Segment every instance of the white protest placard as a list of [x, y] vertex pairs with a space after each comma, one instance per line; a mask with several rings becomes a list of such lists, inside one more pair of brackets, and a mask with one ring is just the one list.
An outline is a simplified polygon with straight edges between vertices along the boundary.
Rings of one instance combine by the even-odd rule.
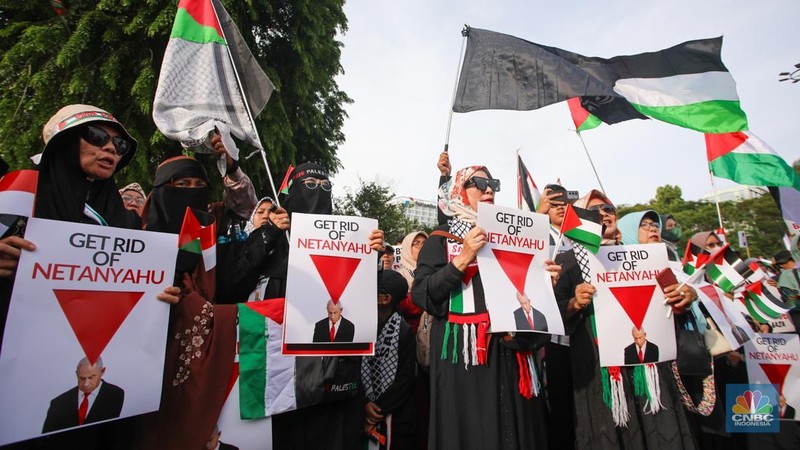
[[[791, 417], [787, 414], [784, 419], [800, 419], [794, 411], [800, 407], [800, 337], [795, 334], [758, 334], [744, 345], [749, 384], [774, 384], [778, 386], [778, 392], [785, 402], [791, 409]], [[779, 417], [778, 407], [781, 400], [776, 401], [770, 398], [773, 409], [772, 415]]]
[[[156, 299], [156, 295], [173, 284], [178, 235], [63, 222], [32, 218], [27, 223], [26, 238], [38, 245], [35, 251], [21, 253], [0, 353], [0, 406], [3, 418], [0, 422], [0, 445], [78, 426], [83, 391], [88, 391], [92, 400], [86, 407], [83, 426], [158, 410], [160, 402], [169, 313], [169, 305]], [[103, 371], [96, 364], [102, 358]], [[84, 357], [91, 364], [80, 364]]]
[[792, 333], [796, 331], [796, 330], [791, 318], [788, 313], [783, 313], [780, 317], [776, 319], [772, 319], [769, 324], [770, 324], [773, 333]]
[[478, 210], [477, 225], [485, 229], [488, 241], [478, 252], [477, 259], [485, 294], [486, 307], [490, 315], [492, 332], [515, 331], [532, 331], [564, 335], [564, 327], [552, 288], [551, 277], [545, 269], [544, 261], [550, 256], [549, 233], [549, 220], [546, 215], [483, 203]]
[[705, 307], [719, 330], [725, 338], [732, 350], [737, 349], [753, 336], [754, 338], [754, 333], [742, 315], [737, 311], [733, 305], [726, 305], [726, 303], [732, 303], [733, 300], [728, 299], [720, 289], [710, 284], [702, 284], [695, 287], [699, 300]]
[[601, 366], [613, 366], [634, 365], [674, 360], [676, 356], [676, 344], [673, 317], [668, 311], [663, 293], [656, 280], [660, 271], [668, 267], [666, 247], [662, 244], [639, 244], [641, 245], [602, 246], [595, 257], [590, 259], [592, 284], [598, 289], [593, 299], [599, 352]]
[[377, 220], [368, 218], [328, 215], [315, 215], [294, 213], [292, 217], [292, 229], [288, 264], [283, 354], [300, 355], [373, 355], [377, 330], [377, 255], [369, 246], [369, 236], [372, 230], [377, 228]]

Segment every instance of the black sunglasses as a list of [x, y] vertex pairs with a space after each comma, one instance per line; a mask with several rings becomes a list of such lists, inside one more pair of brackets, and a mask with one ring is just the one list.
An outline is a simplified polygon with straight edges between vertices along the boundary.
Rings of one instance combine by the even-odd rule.
[[110, 141], [112, 141], [117, 154], [122, 157], [126, 155], [131, 149], [132, 145], [131, 141], [121, 136], [111, 137], [106, 131], [101, 128], [90, 125], [87, 125], [80, 130], [80, 137], [90, 144], [98, 147], [102, 147]]
[[591, 211], [601, 211], [607, 214], [612, 215], [616, 215], [617, 210], [614, 206], [610, 204], [604, 203], [605, 204], [595, 205], [588, 208], [587, 209]]
[[487, 187], [491, 187], [494, 192], [500, 192], [500, 180], [490, 178], [473, 176], [466, 181], [464, 185], [465, 189], [474, 185], [481, 191], [485, 191]]

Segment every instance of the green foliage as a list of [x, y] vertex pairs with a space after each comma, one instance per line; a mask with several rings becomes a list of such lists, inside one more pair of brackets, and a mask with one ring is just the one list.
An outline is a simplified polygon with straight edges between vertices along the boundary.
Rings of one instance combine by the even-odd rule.
[[[152, 120], [152, 105], [161, 63], [177, 9], [176, 0], [70, 0], [65, 17], [55, 14], [48, 0], [0, 0], [0, 154], [13, 169], [30, 167], [29, 157], [42, 150], [41, 130], [44, 123], [61, 107], [74, 103], [89, 103], [108, 110], [122, 122], [140, 144], [135, 160], [117, 177], [119, 185], [136, 180], [148, 189], [156, 165], [166, 157], [181, 153], [179, 145], [169, 141], [157, 130]], [[340, 62], [341, 44], [335, 36], [346, 31], [346, 18], [343, 12], [343, 0], [222, 0], [260, 64], [278, 88], [256, 122], [276, 184], [289, 164], [314, 160], [334, 173], [341, 166], [335, 152], [343, 140], [344, 106], [352, 101], [338, 86], [334, 77], [343, 72]], [[241, 163], [262, 193], [267, 193], [267, 178], [262, 159], [255, 157]], [[253, 150], [240, 143], [241, 154], [247, 155]]]
[[395, 196], [388, 187], [375, 182], [365, 182], [360, 179], [360, 186], [356, 192], [347, 191], [345, 197], [338, 197], [334, 199], [334, 213], [338, 214], [373, 218], [378, 220], [379, 228], [384, 231], [385, 242], [393, 243], [400, 242], [409, 233], [423, 228], [420, 224], [405, 217], [402, 204], [391, 204]]
[[[740, 201], [728, 201], [719, 203], [728, 240], [734, 248], [745, 258], [747, 254], [747, 249], [740, 249], [738, 245], [738, 231], [745, 231], [751, 256], [763, 256], [768, 257], [782, 248], [782, 237], [786, 231], [780, 213], [770, 195], [766, 194], [757, 198]], [[682, 237], [677, 247], [681, 254], [693, 234], [704, 231], [715, 230], [720, 226], [715, 203], [703, 201], [684, 201], [679, 186], [666, 185], [657, 188], [656, 198], [647, 203], [630, 206], [625, 205], [619, 206], [619, 218], [630, 212], [652, 209], [662, 215], [672, 214], [682, 229]]]

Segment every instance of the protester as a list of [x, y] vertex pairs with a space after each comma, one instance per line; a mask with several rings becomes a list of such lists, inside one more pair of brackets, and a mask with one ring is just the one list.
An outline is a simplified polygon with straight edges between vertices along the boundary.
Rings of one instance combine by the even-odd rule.
[[571, 248], [571, 243], [569, 239], [564, 237], [560, 237], [561, 226], [565, 217], [566, 207], [568, 203], [573, 203], [576, 199], [569, 199], [567, 193], [567, 189], [558, 184], [548, 184], [544, 189], [543, 193], [537, 206], [537, 212], [543, 214], [547, 214], [550, 220], [550, 246], [560, 245], [556, 253], [567, 251]]
[[394, 264], [394, 260], [395, 250], [393, 246], [386, 244], [385, 249], [381, 259], [382, 266], [383, 270], [392, 270]]
[[[363, 358], [361, 373], [361, 377], [365, 398], [364, 404], [365, 418], [364, 431], [371, 440], [382, 434], [391, 441], [391, 448], [395, 450], [412, 449], [416, 448], [414, 405], [413, 397], [415, 373], [415, 339], [412, 330], [396, 309], [401, 299], [407, 297], [408, 285], [405, 279], [397, 272], [385, 269], [380, 276], [378, 299], [378, 336], [375, 347], [375, 356]], [[387, 418], [391, 424], [391, 434], [387, 437]]]
[[[237, 308], [231, 305], [214, 305], [217, 293], [216, 268], [207, 268], [201, 255], [180, 251], [176, 267], [176, 286], [180, 289], [178, 298], [171, 299], [174, 304], [170, 316], [169, 340], [167, 344], [161, 406], [158, 412], [144, 416], [140, 429], [139, 448], [182, 449], [203, 447], [211, 434], [228, 393], [227, 384], [231, 374], [236, 345]], [[255, 195], [248, 177], [238, 167], [223, 178], [225, 189], [223, 202], [209, 203], [209, 178], [202, 164], [193, 158], [181, 156], [165, 160], [156, 170], [152, 192], [145, 206], [144, 217], [147, 231], [180, 233], [188, 207], [203, 227], [225, 218], [249, 216], [255, 204]], [[217, 135], [211, 140], [218, 151], [227, 153]], [[235, 213], [229, 208], [238, 208]]]
[[[440, 188], [440, 200], [451, 218], [448, 224], [440, 226], [427, 240], [420, 253], [412, 293], [413, 303], [434, 316], [430, 335], [431, 351], [430, 362], [431, 400], [428, 448], [433, 449], [544, 448], [547, 442], [540, 398], [531, 395], [529, 387], [520, 386], [519, 372], [528, 374], [526, 351], [534, 350], [535, 339], [525, 333], [486, 335], [489, 319], [475, 258], [478, 250], [486, 243], [486, 232], [475, 225], [479, 201], [492, 203], [499, 184], [483, 166], [472, 166], [460, 170]], [[451, 295], [469, 296], [470, 302], [451, 302]], [[474, 308], [458, 309], [458, 305], [474, 304]], [[465, 338], [462, 329], [469, 330], [471, 336]], [[518, 360], [525, 361], [521, 371]], [[466, 279], [465, 272], [473, 276]]]
[[[662, 409], [657, 413], [645, 414], [644, 409], [647, 397], [635, 397], [633, 381], [633, 370], [626, 367], [619, 368], [629, 417], [627, 422], [616, 424], [610, 406], [603, 400], [610, 395], [608, 384], [609, 371], [600, 368], [597, 344], [593, 323], [594, 310], [592, 300], [596, 288], [585, 282], [573, 250], [558, 257], [556, 262], [562, 262], [564, 269], [554, 290], [569, 334], [574, 388], [576, 437], [575, 449], [659, 448], [682, 449], [696, 447], [686, 415], [677, 392], [669, 362], [656, 364], [658, 375]], [[660, 219], [653, 211], [627, 214], [618, 222], [623, 244], [660, 243]], [[681, 311], [696, 299], [696, 292], [688, 286], [671, 285], [664, 290], [666, 300], [676, 312]]]
[[671, 261], [680, 261], [682, 255], [679, 254], [677, 245], [682, 235], [682, 229], [672, 214], [661, 215], [660, 217], [663, 227], [661, 233], [662, 242], [666, 245], [669, 259]]
[[418, 255], [428, 236], [424, 231], [415, 231], [406, 235], [401, 244], [401, 259], [400, 264], [397, 270], [405, 279], [409, 287], [408, 295], [403, 299], [398, 306], [398, 310], [411, 327], [413, 332], [416, 333], [420, 320], [422, 310], [413, 303], [410, 293], [410, 288], [413, 284], [415, 271], [417, 266]]
[[125, 208], [134, 212], [141, 217], [142, 216], [145, 202], [147, 196], [142, 188], [139, 184], [134, 182], [126, 186], [119, 190]]

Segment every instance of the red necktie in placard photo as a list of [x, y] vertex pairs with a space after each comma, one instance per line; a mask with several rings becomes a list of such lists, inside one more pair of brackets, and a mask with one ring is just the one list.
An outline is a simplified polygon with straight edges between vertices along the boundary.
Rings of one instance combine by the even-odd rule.
[[144, 294], [143, 292], [114, 292], [55, 289], [53, 291], [77, 339], [90, 363], [94, 364], [121, 325]]
[[333, 303], [337, 305], [343, 292], [353, 275], [361, 260], [356, 258], [340, 257], [321, 255], [309, 255], [320, 276]]
[[528, 273], [534, 254], [508, 251], [493, 248], [492, 251], [498, 263], [517, 291], [523, 294], [525, 293], [525, 285]]
[[608, 287], [614, 297], [619, 303], [638, 330], [641, 329], [643, 321], [645, 317], [656, 286], [654, 285], [644, 285], [640, 286]]

